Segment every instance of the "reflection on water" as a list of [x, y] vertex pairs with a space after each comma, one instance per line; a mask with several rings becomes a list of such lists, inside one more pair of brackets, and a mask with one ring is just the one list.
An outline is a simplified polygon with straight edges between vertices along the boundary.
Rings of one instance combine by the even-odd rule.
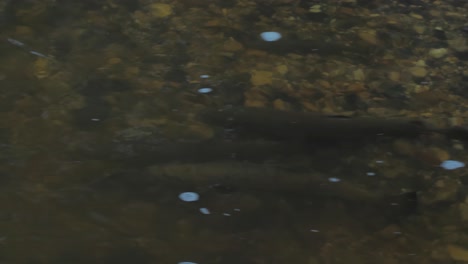
[[303, 1], [293, 0], [233, 1], [207, 0], [147, 1], [120, 0], [104, 1], [22, 1], [0, 0], [0, 82], [2, 88], [0, 110], [0, 250], [2, 263], [310, 263], [451, 263], [468, 261], [466, 183], [466, 112], [467, 46], [466, 13], [468, 6], [464, 1]]

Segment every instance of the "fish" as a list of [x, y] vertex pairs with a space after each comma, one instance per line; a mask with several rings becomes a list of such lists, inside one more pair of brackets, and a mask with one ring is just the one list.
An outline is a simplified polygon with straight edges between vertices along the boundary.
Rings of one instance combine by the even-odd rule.
[[115, 146], [109, 151], [102, 154], [99, 158], [110, 158], [114, 161], [123, 162], [129, 166], [134, 166], [138, 167], [155, 164], [182, 163], [201, 163], [217, 161], [240, 161], [263, 162], [267, 160], [276, 159], [284, 157], [296, 157], [310, 154], [310, 149], [306, 146], [299, 144], [286, 144], [282, 142], [278, 142], [259, 140], [237, 140], [209, 139], [211, 140], [193, 141], [166, 141], [154, 143], [149, 143], [143, 142], [140, 144], [133, 142], [127, 144], [123, 142], [120, 146]]
[[395, 139], [400, 138], [415, 139], [422, 136], [438, 134], [444, 136], [448, 139], [454, 139], [468, 141], [468, 126], [456, 126], [439, 128], [423, 120], [411, 118], [358, 117], [339, 115], [326, 115], [315, 113], [287, 111], [263, 108], [234, 107], [226, 109], [209, 109], [201, 112], [198, 117], [205, 122], [216, 126], [227, 127], [237, 132], [238, 138], [260, 138], [278, 141], [294, 141], [319, 143], [344, 142], [374, 142], [384, 139]]
[[316, 199], [320, 201], [335, 200], [362, 206], [370, 206], [380, 208], [386, 208], [403, 215], [415, 213], [417, 209], [417, 197], [416, 192], [385, 192], [364, 186], [350, 179], [343, 178], [339, 181], [331, 181], [328, 174], [312, 170], [298, 171], [288, 165], [231, 161], [223, 162], [157, 164], [147, 167], [143, 170], [125, 172], [107, 176], [99, 181], [94, 182], [92, 188], [102, 190], [109, 189], [113, 190], [118, 189], [125, 190], [129, 196], [154, 199], [154, 192], [162, 192], [166, 190], [191, 189], [197, 190], [202, 193], [213, 192], [224, 193], [252, 193], [259, 194], [264, 193], [287, 198]]
[[431, 128], [421, 120], [403, 119], [391, 119], [368, 117], [353, 117], [337, 115], [322, 115], [314, 113], [285, 111], [272, 109], [260, 108], [233, 108], [229, 109], [216, 110], [210, 109], [200, 113], [200, 119], [209, 124], [225, 127], [235, 130], [240, 138], [261, 138], [276, 141], [328, 142], [351, 141], [372, 141], [383, 138], [415, 138], [424, 134], [430, 133], [435, 130]]
[[468, 132], [464, 127], [436, 128], [420, 120], [408, 119], [361, 117], [333, 116], [302, 112], [292, 112], [269, 109], [251, 108], [233, 108], [222, 110], [212, 109], [203, 111], [199, 115], [200, 121], [216, 126], [222, 131], [228, 130], [235, 135], [230, 140], [218, 135], [206, 140], [182, 141], [158, 140], [154, 142], [119, 142], [110, 150], [111, 154], [106, 154], [101, 158], [111, 157], [114, 161], [124, 162], [129, 165], [142, 166], [167, 163], [199, 163], [217, 161], [239, 161], [262, 162], [270, 160], [290, 160], [296, 157], [318, 156], [322, 157], [327, 150], [337, 150], [345, 156], [346, 150], [354, 151], [356, 146], [389, 142], [400, 138], [417, 140], [419, 137], [436, 133], [445, 135], [449, 138], [462, 139], [468, 139]]

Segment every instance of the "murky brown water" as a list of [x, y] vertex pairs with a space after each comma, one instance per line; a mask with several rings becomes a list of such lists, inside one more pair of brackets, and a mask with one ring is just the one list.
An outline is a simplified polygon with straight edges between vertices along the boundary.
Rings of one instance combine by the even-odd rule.
[[[0, 0], [0, 263], [253, 263], [307, 263], [311, 264], [358, 263], [468, 263], [468, 205], [466, 201], [466, 168], [441, 168], [444, 160], [455, 166], [468, 159], [464, 146], [465, 134], [448, 133], [442, 129], [465, 125], [468, 115], [466, 86], [468, 46], [466, 16], [468, 5], [463, 1], [368, 1], [242, 0], [234, 1], [182, 0], [164, 1], [136, 0], [76, 1], [35, 0]], [[223, 114], [213, 121], [205, 113], [228, 113], [234, 109], [242, 114]], [[298, 117], [297, 112], [313, 112], [320, 118]], [[261, 32], [273, 32], [274, 41], [262, 40]], [[335, 124], [350, 117], [351, 125]], [[411, 119], [429, 124], [422, 128]], [[271, 109], [258, 115], [257, 108]]]

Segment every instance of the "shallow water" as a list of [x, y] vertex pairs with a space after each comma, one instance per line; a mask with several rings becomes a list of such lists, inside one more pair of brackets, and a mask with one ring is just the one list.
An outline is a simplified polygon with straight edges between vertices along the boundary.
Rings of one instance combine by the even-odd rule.
[[[312, 264], [361, 263], [450, 263], [468, 261], [466, 169], [445, 170], [439, 166], [444, 160], [467, 161], [463, 142], [435, 134], [360, 136], [361, 130], [347, 126], [329, 132], [315, 121], [306, 130], [322, 138], [303, 138], [295, 125], [284, 125], [290, 112], [314, 112], [321, 116], [369, 117], [386, 125], [403, 120], [420, 120], [439, 128], [466, 125], [467, 33], [465, 16], [468, 6], [462, 1], [435, 2], [417, 1], [300, 1], [294, 0], [178, 1], [14, 1], [0, 0], [0, 116], [0, 263], [308, 263]], [[207, 111], [254, 108], [278, 109], [287, 113], [251, 121], [242, 131], [230, 119], [212, 124], [199, 116]], [[281, 38], [275, 41], [262, 41], [261, 32], [280, 32]], [[198, 201], [183, 201], [179, 195], [186, 192], [198, 194]]]

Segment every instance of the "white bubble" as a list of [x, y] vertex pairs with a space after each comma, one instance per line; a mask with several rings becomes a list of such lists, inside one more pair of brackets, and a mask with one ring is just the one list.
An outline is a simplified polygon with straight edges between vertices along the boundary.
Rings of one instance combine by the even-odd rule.
[[328, 181], [331, 182], [339, 182], [342, 180], [340, 178], [332, 177], [328, 178]]
[[453, 160], [447, 160], [445, 161], [444, 161], [439, 165], [443, 168], [448, 170], [452, 170], [464, 167], [465, 165], [464, 163], [459, 161]]
[[198, 263], [192, 262], [188, 262], [184, 261], [182, 262], [178, 262], [178, 264], [196, 264]]
[[366, 172], [367, 176], [374, 176], [377, 174], [374, 172], [367, 172], [367, 174]]
[[209, 78], [210, 76], [206, 74], [202, 74], [204, 75], [200, 75], [200, 78], [205, 79]]
[[200, 208], [199, 211], [203, 214], [210, 214], [210, 213], [209, 209], [205, 208]]
[[212, 92], [214, 90], [211, 88], [201, 88], [197, 90], [199, 91], [197, 92], [204, 94]]
[[280, 33], [276, 32], [262, 32], [260, 35], [263, 40], [270, 42], [279, 40], [282, 36]]
[[199, 195], [197, 193], [193, 192], [184, 192], [180, 194], [179, 197], [182, 201], [190, 202], [197, 201], [199, 199]]

